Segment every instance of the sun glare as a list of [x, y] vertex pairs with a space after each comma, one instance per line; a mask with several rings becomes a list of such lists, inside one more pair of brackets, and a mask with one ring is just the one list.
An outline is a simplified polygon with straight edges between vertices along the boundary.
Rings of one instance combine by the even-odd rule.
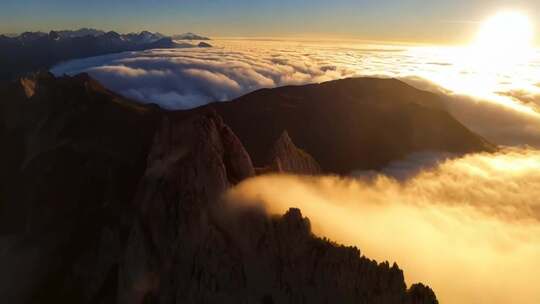
[[484, 56], [490, 57], [490, 59], [494, 59], [493, 57], [497, 57], [496, 59], [506, 61], [513, 61], [525, 55], [531, 51], [533, 47], [533, 43], [534, 33], [532, 24], [529, 19], [525, 14], [517, 12], [500, 12], [487, 20], [482, 24], [479, 30], [473, 46]]
[[[516, 75], [531, 75], [530, 65], [532, 60], [537, 56], [535, 52], [534, 43], [535, 34], [533, 24], [527, 15], [521, 12], [513, 11], [501, 11], [481, 23], [475, 36], [469, 46], [462, 48], [449, 48], [445, 50], [439, 49], [440, 54], [458, 70], [459, 74], [452, 73], [447, 75], [438, 71], [433, 71], [424, 77], [431, 79], [453, 91], [489, 100], [512, 108], [518, 111], [539, 117], [539, 113], [507, 96], [501, 96], [498, 92], [505, 91], [504, 86], [508, 85], [510, 79]], [[516, 79], [511, 85], [531, 87], [525, 82], [518, 83]]]

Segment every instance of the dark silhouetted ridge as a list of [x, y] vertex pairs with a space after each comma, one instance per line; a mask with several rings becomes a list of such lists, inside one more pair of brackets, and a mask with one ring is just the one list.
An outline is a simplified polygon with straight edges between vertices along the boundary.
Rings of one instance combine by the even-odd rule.
[[443, 107], [438, 95], [416, 89], [400, 81], [393, 79], [355, 78], [301, 86], [293, 86], [259, 90], [229, 102], [215, 103], [204, 107], [212, 107], [219, 113], [241, 140], [258, 168], [267, 166], [267, 153], [285, 130], [298, 147], [313, 157], [320, 165], [324, 172], [347, 174], [354, 170], [369, 169], [380, 169], [393, 160], [404, 158], [411, 153], [422, 151], [440, 151], [456, 153], [464, 153], [484, 151], [493, 151], [496, 147], [469, 130], [449, 114]]

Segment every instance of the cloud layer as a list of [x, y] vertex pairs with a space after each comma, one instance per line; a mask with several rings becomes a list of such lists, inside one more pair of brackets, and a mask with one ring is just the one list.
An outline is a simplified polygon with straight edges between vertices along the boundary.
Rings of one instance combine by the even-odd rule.
[[424, 282], [433, 286], [442, 303], [472, 304], [477, 303], [505, 304], [510, 303], [534, 304], [540, 302], [540, 277], [540, 195], [540, 151], [512, 149], [496, 154], [478, 154], [445, 161], [439, 165], [401, 182], [383, 175], [375, 176], [370, 180], [332, 177], [310, 177], [274, 175], [254, 178], [239, 185], [228, 194], [228, 201], [233, 204], [262, 206], [271, 213], [281, 214], [291, 207], [299, 207], [311, 221], [316, 233], [342, 243], [358, 246], [366, 256], [383, 260], [396, 261], [404, 270], [408, 282]]
[[[539, 80], [530, 75], [531, 66], [526, 70], [510, 71], [496, 79], [490, 79], [491, 71], [483, 72], [451, 60], [455, 54], [430, 49], [358, 44], [335, 44], [283, 41], [214, 41], [218, 47], [208, 48], [172, 49], [122, 53], [72, 61], [61, 64], [51, 70], [56, 74], [88, 72], [110, 88], [120, 93], [143, 102], [152, 102], [168, 109], [186, 109], [217, 101], [226, 101], [260, 88], [311, 83], [364, 75], [399, 78], [419, 88], [429, 90], [443, 95], [448, 108], [456, 117], [468, 127], [496, 143], [506, 145], [531, 145], [540, 148], [540, 115], [537, 111], [539, 102], [540, 90], [534, 83]], [[517, 85], [527, 81], [531, 83], [526, 89]], [[472, 97], [471, 90], [485, 97]], [[498, 98], [504, 98], [505, 103], [493, 102]]]
[[260, 88], [269, 88], [278, 86], [325, 81], [352, 76], [352, 70], [324, 64], [320, 65], [306, 55], [294, 54], [286, 57], [274, 54], [253, 54], [215, 49], [174, 49], [170, 50], [154, 50], [103, 56], [73, 61], [58, 66], [53, 69], [54, 74], [74, 74], [82, 72], [88, 72], [110, 88], [132, 98], [145, 102], [152, 102], [169, 109], [187, 109], [213, 102], [229, 100]]

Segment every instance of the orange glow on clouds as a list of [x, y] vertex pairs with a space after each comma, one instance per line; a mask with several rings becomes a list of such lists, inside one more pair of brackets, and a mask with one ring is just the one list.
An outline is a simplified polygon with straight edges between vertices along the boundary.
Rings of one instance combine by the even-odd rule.
[[372, 181], [363, 181], [350, 178], [326, 177], [305, 177], [285, 175], [262, 176], [244, 182], [230, 192], [227, 198], [236, 204], [261, 204], [271, 213], [283, 214], [289, 207], [299, 207], [305, 216], [310, 217], [315, 233], [345, 244], [356, 245], [367, 257], [397, 262], [404, 270], [408, 283], [422, 281], [432, 286], [442, 303], [469, 304], [481, 303], [502, 304], [514, 303], [527, 304], [540, 303], [540, 258], [540, 151], [516, 149], [493, 155], [479, 154], [445, 162], [436, 168], [426, 171], [403, 183], [381, 175]]

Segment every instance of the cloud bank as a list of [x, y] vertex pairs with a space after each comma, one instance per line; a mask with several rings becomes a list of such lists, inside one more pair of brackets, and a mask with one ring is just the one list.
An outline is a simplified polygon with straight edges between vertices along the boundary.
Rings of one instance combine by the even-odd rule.
[[540, 258], [540, 150], [513, 149], [496, 154], [478, 154], [445, 161], [402, 182], [381, 174], [368, 180], [332, 177], [306, 177], [286, 175], [274, 175], [257, 177], [240, 184], [226, 196], [231, 204], [263, 206], [270, 214], [282, 214], [290, 207], [299, 207], [305, 216], [309, 217], [316, 234], [327, 237], [340, 243], [358, 246], [367, 257], [383, 260], [396, 261], [404, 270], [408, 282], [425, 282], [432, 286], [442, 303], [474, 304], [479, 303], [504, 304], [510, 303], [533, 304], [540, 302]]
[[448, 111], [462, 123], [470, 129], [496, 144], [508, 146], [528, 146], [540, 148], [540, 112], [534, 112], [536, 106], [532, 106], [524, 109], [531, 109], [531, 113], [526, 113], [506, 105], [490, 101], [489, 99], [476, 97], [454, 93], [432, 82], [422, 78], [409, 76], [401, 79], [411, 85], [420, 89], [430, 91], [438, 94], [442, 97], [441, 99]]
[[273, 54], [255, 54], [213, 49], [174, 49], [170, 50], [153, 50], [102, 56], [67, 62], [52, 69], [54, 74], [76, 74], [82, 72], [87, 72], [115, 91], [143, 102], [154, 102], [167, 109], [188, 109], [215, 101], [224, 101], [232, 99], [257, 89], [314, 82], [321, 82], [354, 75], [352, 70], [325, 64], [319, 64], [306, 55], [296, 54], [286, 57]]
[[155, 103], [166, 109], [187, 109], [213, 102], [230, 100], [257, 89], [320, 82], [363, 75], [399, 78], [418, 88], [432, 91], [442, 95], [447, 107], [452, 114], [468, 127], [495, 143], [506, 145], [529, 145], [540, 148], [540, 115], [537, 111], [540, 93], [507, 85], [509, 78], [522, 74], [509, 74], [495, 82], [492, 94], [506, 98], [508, 102], [525, 107], [532, 113], [525, 113], [507, 105], [492, 102], [487, 98], [478, 98], [441, 88], [444, 83], [457, 88], [470, 86], [490, 89], [492, 84], [475, 86], [474, 82], [486, 76], [452, 63], [448, 58], [433, 51], [403, 47], [309, 43], [260, 41], [244, 41], [226, 44], [214, 41], [218, 47], [181, 49], [152, 50], [108, 55], [72, 61], [61, 64], [51, 69], [56, 75], [88, 72], [114, 91], [143, 102]]

